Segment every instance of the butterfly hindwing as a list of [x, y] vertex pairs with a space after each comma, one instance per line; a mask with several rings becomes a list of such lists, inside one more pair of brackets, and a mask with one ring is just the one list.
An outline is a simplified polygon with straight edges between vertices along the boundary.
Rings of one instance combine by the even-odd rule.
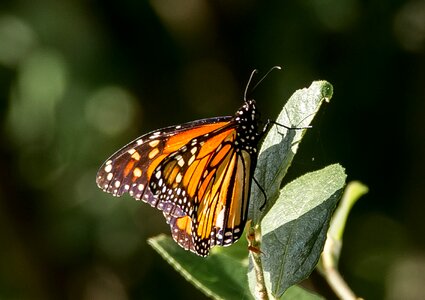
[[[238, 240], [242, 235], [247, 216], [246, 217], [250, 185], [250, 170], [251, 159], [247, 152], [242, 152], [245, 154], [239, 155], [232, 153], [227, 154], [220, 166], [222, 170], [210, 171], [211, 177], [206, 176], [204, 180], [200, 184], [208, 188], [203, 192], [199, 189], [199, 193], [203, 193], [198, 206], [192, 216], [177, 217], [164, 214], [170, 226], [173, 238], [180, 246], [201, 256], [208, 256], [210, 248], [216, 245], [225, 246], [229, 246]], [[214, 184], [218, 188], [213, 188]]]
[[197, 253], [201, 255], [208, 255], [209, 249], [215, 245], [226, 246], [230, 245], [237, 241], [241, 236], [246, 222], [250, 185], [250, 168], [251, 160], [250, 156], [244, 157], [233, 151], [229, 151], [221, 160], [215, 171], [215, 175], [208, 182], [208, 176], [202, 185], [206, 187], [210, 186], [213, 188], [207, 188], [202, 198], [196, 215], [192, 223], [192, 234], [194, 238], [195, 246]]
[[179, 217], [175, 217], [164, 213], [164, 217], [166, 218], [166, 221], [170, 226], [172, 236], [175, 242], [185, 250], [189, 250], [194, 253], [197, 253], [195, 249], [195, 245], [193, 241], [191, 230], [192, 224], [192, 220], [189, 216]]

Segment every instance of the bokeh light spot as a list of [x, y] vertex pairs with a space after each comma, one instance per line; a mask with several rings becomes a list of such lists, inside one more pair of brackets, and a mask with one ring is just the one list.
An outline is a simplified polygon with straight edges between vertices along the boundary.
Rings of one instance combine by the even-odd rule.
[[186, 35], [190, 36], [194, 34], [198, 37], [205, 35], [207, 31], [211, 29], [211, 19], [208, 4], [202, 0], [184, 0], [179, 2], [159, 0], [150, 1], [154, 10], [167, 28], [173, 34], [180, 35]]
[[421, 1], [410, 1], [403, 6], [400, 10], [396, 16], [394, 20], [394, 28], [395, 34], [399, 41], [402, 46], [407, 50], [413, 52], [420, 52], [424, 50], [425, 46], [425, 2]]
[[11, 134], [16, 141], [24, 143], [31, 143], [37, 139], [45, 140], [53, 135], [55, 128], [55, 109], [57, 104], [62, 98], [66, 88], [67, 82], [67, 78], [66, 65], [61, 55], [52, 50], [46, 49], [40, 49], [32, 53], [19, 67], [17, 83], [12, 91], [10, 109], [8, 117], [8, 123], [10, 127]]
[[36, 42], [36, 38], [32, 29], [19, 18], [9, 15], [0, 16], [0, 64], [10, 67], [16, 66], [29, 52]]
[[392, 266], [388, 273], [387, 280], [386, 299], [390, 300], [403, 299], [408, 300], [421, 299], [425, 299], [425, 292], [424, 288], [425, 278], [425, 257], [422, 255], [405, 255], [407, 256], [400, 257]]
[[117, 86], [107, 86], [96, 91], [89, 99], [85, 108], [85, 115], [88, 123], [101, 132], [108, 135], [116, 135], [126, 130], [132, 122], [135, 115], [135, 111], [137, 110], [136, 99], [126, 90]]

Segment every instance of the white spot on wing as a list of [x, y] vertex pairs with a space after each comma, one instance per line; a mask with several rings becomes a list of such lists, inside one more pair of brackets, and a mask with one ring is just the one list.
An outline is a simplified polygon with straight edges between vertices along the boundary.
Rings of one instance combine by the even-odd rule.
[[183, 158], [182, 158], [177, 161], [179, 162], [177, 162], [180, 167], [183, 167], [185, 162]]
[[105, 168], [104, 169], [105, 172], [108, 173], [112, 170], [112, 164], [106, 164]]
[[215, 226], [220, 228], [224, 228], [224, 218], [226, 207], [223, 207], [223, 208], [218, 215]]

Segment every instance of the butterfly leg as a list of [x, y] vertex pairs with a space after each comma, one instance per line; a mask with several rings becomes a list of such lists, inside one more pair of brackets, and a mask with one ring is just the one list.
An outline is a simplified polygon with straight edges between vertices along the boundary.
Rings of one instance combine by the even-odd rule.
[[263, 210], [267, 202], [267, 196], [265, 191], [261, 185], [259, 183], [253, 175], [253, 180], [259, 188], [260, 190], [263, 194], [265, 198], [264, 203], [261, 205], [260, 210]]

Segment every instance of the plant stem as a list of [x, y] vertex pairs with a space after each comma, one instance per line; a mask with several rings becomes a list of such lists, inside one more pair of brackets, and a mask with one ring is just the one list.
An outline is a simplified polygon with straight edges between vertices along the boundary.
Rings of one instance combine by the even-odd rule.
[[348, 184], [343, 195], [340, 205], [335, 212], [329, 228], [326, 242], [318, 265], [318, 269], [325, 278], [332, 289], [339, 298], [345, 300], [350, 300], [359, 299], [350, 288], [344, 280], [338, 270], [338, 263], [342, 246], [342, 239], [346, 223], [350, 210], [357, 200], [368, 191], [368, 188], [360, 182], [354, 181]]
[[330, 250], [332, 249], [339, 248], [329, 236], [326, 242], [325, 247], [321, 257], [322, 261], [322, 269], [321, 271], [323, 275], [332, 289], [339, 298], [345, 300], [354, 300], [358, 298], [350, 288], [344, 280], [338, 270], [336, 265], [334, 264], [334, 260], [332, 256], [334, 250]]
[[261, 257], [262, 253], [260, 249], [259, 232], [259, 226], [254, 227], [249, 226], [247, 237], [249, 245], [248, 249], [251, 256], [254, 268], [256, 280], [256, 293], [257, 299], [265, 300], [269, 299], [265, 283], [263, 270]]

